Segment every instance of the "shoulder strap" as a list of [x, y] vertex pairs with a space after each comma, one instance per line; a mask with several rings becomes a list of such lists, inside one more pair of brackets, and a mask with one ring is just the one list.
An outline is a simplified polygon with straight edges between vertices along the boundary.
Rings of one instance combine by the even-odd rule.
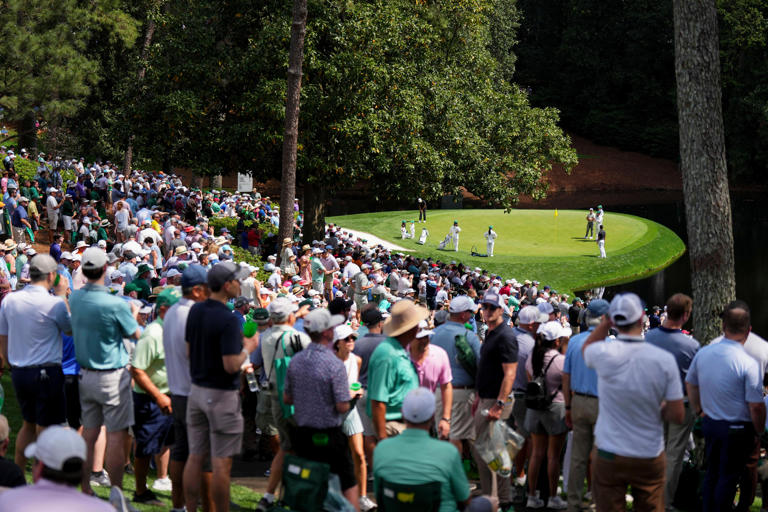
[[[270, 372], [265, 375], [268, 382], [274, 369], [275, 361], [277, 358], [277, 346], [276, 344], [272, 361], [270, 367]], [[290, 331], [286, 330], [282, 334], [280, 338], [280, 343], [283, 349], [284, 356], [286, 355], [285, 348], [284, 339], [285, 335]]]

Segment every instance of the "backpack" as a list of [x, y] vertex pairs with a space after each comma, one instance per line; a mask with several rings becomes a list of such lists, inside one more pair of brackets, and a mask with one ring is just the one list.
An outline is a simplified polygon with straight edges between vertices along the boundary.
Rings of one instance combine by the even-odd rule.
[[474, 351], [468, 341], [467, 336], [467, 330], [463, 333], [455, 336], [456, 360], [468, 374], [474, 378], [477, 374], [477, 359]]
[[292, 356], [300, 352], [303, 348], [298, 334], [294, 332], [289, 341], [289, 345], [292, 350], [292, 355], [288, 355], [286, 350], [285, 337], [290, 331], [285, 331], [281, 336], [280, 341], [283, 352], [283, 357], [279, 358], [275, 357], [273, 360], [273, 364], [276, 380], [278, 396], [284, 418], [289, 418], [293, 416], [294, 412], [294, 406], [284, 404], [283, 397], [285, 386], [285, 379], [287, 374], [287, 370]]
[[527, 384], [524, 397], [526, 408], [541, 411], [548, 409], [559, 389], [555, 390], [551, 395], [547, 393], [545, 380], [547, 371], [558, 355], [554, 355], [541, 374], [537, 376]]

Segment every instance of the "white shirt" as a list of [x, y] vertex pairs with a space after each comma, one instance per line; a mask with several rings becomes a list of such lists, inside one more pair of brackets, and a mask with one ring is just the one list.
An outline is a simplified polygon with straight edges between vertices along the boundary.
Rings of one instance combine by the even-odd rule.
[[127, 228], [130, 216], [128, 208], [121, 208], [120, 210], [116, 211], [114, 216], [115, 218], [115, 222], [117, 225], [117, 229], [122, 230]]
[[138, 238], [139, 242], [143, 243], [146, 238], [152, 238], [155, 242], [155, 244], [159, 244], [162, 242], [162, 238], [158, 232], [154, 228], [149, 227], [144, 229], [140, 231]]
[[46, 207], [49, 214], [56, 213], [59, 211], [57, 199], [52, 195], [50, 195], [47, 200], [46, 203]]
[[352, 278], [361, 271], [360, 267], [352, 261], [349, 261], [345, 266], [342, 274], [344, 279], [348, 280]]
[[167, 375], [170, 393], [175, 395], [188, 396], [191, 388], [191, 381], [185, 334], [187, 320], [191, 307], [196, 303], [190, 299], [182, 297], [179, 301], [168, 309], [163, 321], [163, 342]]
[[[594, 343], [588, 346], [583, 355], [587, 366], [596, 370], [598, 377], [599, 412], [595, 432], [595, 443], [598, 448], [621, 456], [641, 458], [655, 458], [664, 450], [663, 421], [661, 417], [661, 401], [682, 400], [683, 394], [678, 367], [672, 354], [643, 341], [627, 341], [618, 338], [614, 341]], [[627, 337], [631, 340], [642, 339]]]

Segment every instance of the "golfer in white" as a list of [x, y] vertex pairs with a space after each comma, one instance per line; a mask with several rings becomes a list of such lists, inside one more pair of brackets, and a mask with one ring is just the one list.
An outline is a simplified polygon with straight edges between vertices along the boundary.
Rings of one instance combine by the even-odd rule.
[[458, 225], [458, 221], [454, 220], [453, 226], [451, 228], [449, 232], [453, 241], [454, 245], [454, 250], [458, 252], [459, 240], [459, 233], [461, 232], [461, 228]]
[[493, 231], [493, 227], [494, 226], [490, 225], [487, 232], [483, 235], [486, 239], [487, 249], [487, 257], [493, 257], [493, 253], [495, 242], [497, 235], [495, 231]]

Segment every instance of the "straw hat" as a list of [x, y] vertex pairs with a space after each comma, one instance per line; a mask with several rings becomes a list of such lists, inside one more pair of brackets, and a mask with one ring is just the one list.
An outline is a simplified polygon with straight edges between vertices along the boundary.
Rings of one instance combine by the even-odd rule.
[[287, 238], [287, 237], [283, 239], [283, 246], [287, 246], [292, 245], [292, 241], [291, 238]]
[[390, 317], [385, 322], [383, 326], [383, 331], [387, 336], [394, 337], [398, 336], [417, 326], [421, 320], [427, 319], [428, 313], [426, 308], [417, 305], [409, 300], [403, 300], [394, 304], [390, 311]]
[[15, 249], [16, 249], [17, 245], [12, 239], [7, 239], [5, 242], [5, 250], [7, 251], [11, 251]]

